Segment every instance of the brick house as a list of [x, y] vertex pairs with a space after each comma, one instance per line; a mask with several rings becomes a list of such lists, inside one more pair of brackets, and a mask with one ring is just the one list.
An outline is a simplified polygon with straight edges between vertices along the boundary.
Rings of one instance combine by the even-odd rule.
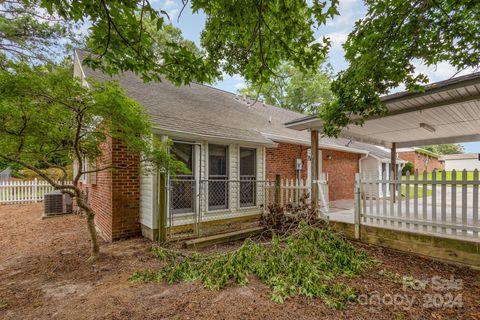
[[418, 147], [413, 148], [406, 148], [398, 149], [397, 152], [398, 155], [402, 160], [407, 161], [413, 164], [415, 170], [418, 170], [420, 173], [425, 171], [430, 172], [434, 170], [444, 170], [444, 165], [441, 159], [440, 155]]
[[[310, 157], [311, 151], [309, 134], [285, 128], [284, 123], [303, 116], [298, 113], [257, 102], [253, 105], [250, 100], [204, 85], [193, 83], [187, 86], [176, 87], [166, 80], [160, 83], [146, 83], [131, 73], [125, 73], [116, 78], [130, 97], [143, 105], [151, 117], [154, 127], [153, 134], [173, 140], [171, 152], [192, 171], [169, 180], [166, 187], [166, 203], [160, 203], [159, 193], [161, 188], [157, 174], [144, 174], [140, 167], [139, 156], [129, 153], [121, 143], [110, 138], [103, 145], [104, 155], [97, 162], [119, 166], [129, 164], [128, 169], [101, 172], [83, 178], [82, 182], [95, 213], [95, 221], [100, 234], [109, 241], [141, 234], [150, 239], [157, 238], [159, 226], [159, 206], [167, 206], [169, 227], [178, 227], [200, 218], [204, 221], [220, 221], [258, 215], [261, 211], [261, 200], [267, 197], [264, 186], [278, 174], [284, 179], [303, 179], [309, 185], [311, 166]], [[329, 196], [330, 201], [353, 198], [355, 174], [360, 171], [362, 166], [381, 170], [381, 164], [389, 161], [389, 152], [374, 146], [343, 139], [322, 138], [319, 145], [320, 171], [328, 174]], [[74, 58], [74, 75], [85, 81], [90, 77], [103, 81], [112, 80], [107, 75], [82, 66], [83, 59], [87, 56], [86, 52], [76, 50]]]

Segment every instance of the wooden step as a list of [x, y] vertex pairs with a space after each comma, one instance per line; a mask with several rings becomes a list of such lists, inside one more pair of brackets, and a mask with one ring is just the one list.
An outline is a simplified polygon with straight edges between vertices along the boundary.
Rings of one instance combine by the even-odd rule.
[[204, 237], [188, 240], [184, 242], [184, 248], [197, 248], [206, 247], [211, 245], [230, 242], [239, 240], [251, 237], [260, 234], [264, 231], [264, 227], [255, 227], [251, 228], [245, 229], [232, 232], [220, 234]]

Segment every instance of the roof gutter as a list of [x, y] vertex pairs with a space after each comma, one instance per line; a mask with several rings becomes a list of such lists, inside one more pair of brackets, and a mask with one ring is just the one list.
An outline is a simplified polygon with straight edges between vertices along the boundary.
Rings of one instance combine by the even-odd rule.
[[421, 148], [417, 147], [413, 147], [414, 151], [422, 154], [434, 157], [438, 159], [440, 159], [440, 155], [437, 154], [428, 150]]
[[[262, 132], [261, 134], [270, 139], [274, 141], [288, 143], [297, 144], [306, 146], [310, 146], [311, 144], [310, 140], [292, 138], [273, 134], [265, 133]], [[319, 143], [319, 148], [324, 149], [333, 150], [351, 153], [367, 154], [370, 152], [363, 150], [344, 146], [327, 144], [323, 143]]]
[[292, 125], [304, 123], [307, 123], [318, 118], [318, 116], [316, 115], [310, 115], [312, 116], [308, 116], [297, 119], [292, 120], [284, 123], [285, 126], [288, 127]]
[[265, 141], [265, 142], [240, 139], [232, 138], [219, 137], [217, 136], [204, 134], [194, 133], [178, 130], [171, 130], [163, 129], [159, 127], [153, 127], [153, 134], [162, 134], [190, 140], [203, 140], [213, 142], [223, 142], [241, 144], [241, 143], [258, 145], [268, 147], [276, 147], [279, 145], [272, 141], [268, 142], [269, 140]]
[[339, 146], [326, 144], [319, 144], [319, 147], [323, 149], [333, 150], [351, 153], [364, 154], [368, 155], [369, 153], [369, 152], [364, 150], [347, 147], [343, 146]]
[[306, 146], [310, 146], [310, 140], [304, 139], [293, 138], [285, 136], [278, 135], [267, 133], [261, 132], [262, 135], [267, 138], [274, 141], [282, 142], [287, 143], [298, 144]]

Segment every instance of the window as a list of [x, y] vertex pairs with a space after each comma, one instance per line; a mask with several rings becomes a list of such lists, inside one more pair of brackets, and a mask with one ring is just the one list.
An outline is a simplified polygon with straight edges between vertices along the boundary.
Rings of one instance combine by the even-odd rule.
[[87, 175], [82, 172], [86, 172], [88, 169], [88, 165], [87, 160], [85, 156], [83, 156], [82, 159], [82, 163], [81, 168], [79, 164], [79, 169], [83, 174], [81, 176], [80, 181], [82, 184], [86, 184], [88, 183], [87, 179]]
[[209, 210], [219, 210], [228, 208], [228, 157], [228, 147], [219, 145], [209, 145], [208, 151], [209, 151], [208, 165], [209, 165], [208, 171], [209, 175], [208, 190], [208, 206]]
[[189, 170], [191, 170], [189, 174], [184, 173], [180, 173], [179, 176], [192, 176], [193, 170], [193, 145], [191, 144], [186, 143], [174, 142], [171, 149], [171, 154], [175, 155], [176, 159], [184, 163]]
[[209, 178], [223, 178], [228, 177], [227, 168], [227, 162], [228, 158], [227, 155], [228, 148], [227, 146], [213, 145], [209, 145]]
[[240, 148], [240, 206], [242, 207], [255, 206], [256, 192], [256, 150], [247, 148]]
[[170, 149], [171, 154], [175, 155], [176, 159], [184, 163], [190, 171], [189, 173], [179, 173], [172, 179], [170, 179], [170, 197], [172, 212], [173, 214], [186, 213], [190, 213], [194, 212], [195, 196], [195, 189], [196, 185], [194, 177], [194, 144], [175, 142]]
[[[98, 184], [97, 183], [97, 171], [88, 173], [87, 179], [87, 183], [94, 185]], [[90, 171], [97, 170], [97, 163], [96, 158], [95, 160], [89, 161], [87, 167], [89, 172]]]
[[[86, 158], [86, 156], [82, 156], [82, 167], [81, 169], [79, 163], [76, 159], [74, 162], [74, 168], [73, 177], [75, 178], [79, 171], [84, 172], [85, 172], [97, 169], [97, 165], [96, 160], [91, 161]], [[92, 172], [90, 173], [86, 173], [82, 174], [79, 180], [82, 184], [96, 184], [96, 182], [97, 172]]]

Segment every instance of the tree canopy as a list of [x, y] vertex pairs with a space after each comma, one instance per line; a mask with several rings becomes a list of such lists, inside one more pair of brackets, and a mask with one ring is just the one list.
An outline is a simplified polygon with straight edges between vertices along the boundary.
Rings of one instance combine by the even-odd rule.
[[344, 46], [348, 68], [340, 73], [331, 86], [337, 99], [322, 109], [321, 116], [326, 123], [324, 130], [326, 134], [337, 135], [341, 129], [355, 118], [363, 119], [368, 116], [383, 114], [386, 110], [379, 97], [402, 85], [409, 90], [421, 90], [420, 84], [429, 82], [425, 74], [417, 73], [414, 62], [419, 61], [428, 66], [436, 65], [440, 62], [447, 62], [460, 71], [469, 67], [478, 68], [480, 61], [480, 25], [477, 20], [480, 15], [480, 2], [476, 0], [434, 0], [428, 1], [418, 0], [414, 1], [394, 0], [366, 0], [367, 14], [363, 19], [357, 21]]
[[[126, 168], [112, 166], [111, 161], [102, 159], [102, 144], [109, 138], [120, 140], [132, 153], [141, 154], [146, 167], [161, 169], [174, 174], [179, 171], [185, 171], [185, 166], [166, 151], [167, 145], [153, 137], [150, 119], [140, 105], [127, 97], [117, 82], [99, 82], [89, 79], [87, 87], [81, 84], [79, 80], [72, 77], [70, 68], [47, 65], [32, 67], [23, 63], [12, 66], [7, 70], [0, 69], [0, 152], [0, 160], [19, 164], [33, 171], [46, 180], [57, 189], [74, 196], [79, 207], [85, 211], [92, 241], [92, 257], [98, 256], [98, 248], [93, 220], [94, 214], [78, 184], [81, 177], [86, 174], [107, 170], [121, 170]], [[66, 159], [77, 162], [79, 168], [71, 183], [66, 183], [67, 171], [66, 164], [55, 159]], [[41, 169], [47, 167], [61, 169], [64, 174], [61, 182], [56, 181], [48, 172]], [[93, 168], [83, 166], [84, 162], [94, 163]]]
[[[203, 49], [199, 49], [190, 41], [184, 41], [178, 29], [172, 27], [167, 12], [155, 9], [148, 0], [117, 1], [113, 0], [91, 0], [75, 1], [53, 0], [0, 0], [0, 158], [10, 163], [17, 163], [36, 172], [56, 188], [74, 196], [78, 205], [86, 214], [92, 241], [92, 256], [98, 254], [93, 218], [94, 214], [78, 184], [80, 177], [86, 173], [81, 163], [93, 161], [101, 155], [101, 144], [110, 137], [121, 140], [131, 151], [139, 154], [155, 168], [160, 168], [174, 173], [186, 169], [166, 151], [165, 145], [153, 139], [150, 121], [140, 105], [128, 98], [116, 83], [98, 83], [88, 78], [89, 87], [85, 87], [74, 79], [68, 69], [54, 65], [60, 63], [65, 51], [78, 44], [85, 44], [91, 53], [84, 63], [109, 75], [131, 71], [148, 81], [161, 81], [165, 78], [178, 85], [193, 81], [211, 83], [223, 73], [240, 75], [255, 85], [267, 83], [283, 60], [301, 70], [316, 69], [324, 59], [330, 43], [325, 39], [318, 41], [314, 35], [314, 30], [336, 14], [338, 1], [301, 0], [265, 1], [249, 0], [238, 2], [226, 0], [199, 0], [183, 1], [185, 6], [190, 5], [193, 12], [204, 12], [207, 19], [201, 38]], [[77, 160], [79, 169], [72, 184], [58, 183], [39, 167], [58, 167], [66, 173], [65, 166], [54, 159]], [[88, 29], [88, 36], [84, 40], [78, 32], [80, 26]], [[115, 169], [107, 165], [93, 171]]]
[[433, 152], [440, 155], [454, 154], [458, 154], [466, 152], [463, 146], [459, 144], [444, 144], [442, 145], [435, 145], [423, 147], [423, 149]]
[[0, 67], [5, 67], [5, 63], [8, 61], [16, 62], [22, 60], [31, 63], [36, 63], [55, 60], [60, 55], [65, 55], [72, 44], [79, 43], [75, 39], [72, 29], [72, 24], [61, 19], [57, 16], [49, 14], [44, 10], [41, 10], [37, 1], [17, 1], [13, 0], [9, 1], [0, 0]]
[[311, 114], [317, 113], [319, 108], [326, 103], [333, 100], [333, 95], [330, 89], [332, 74], [331, 66], [327, 64], [322, 65], [317, 69], [303, 72], [289, 64], [283, 63], [275, 72], [275, 76], [265, 85], [261, 86], [260, 91], [258, 86], [248, 83], [246, 88], [240, 90], [240, 94], [246, 94], [255, 100], [258, 97], [265, 100], [266, 103], [297, 112]]
[[[232, 2], [228, 0], [192, 0], [183, 2], [185, 6], [190, 5], [194, 12], [204, 12], [206, 16], [206, 23], [202, 32], [201, 41], [205, 52], [192, 52], [191, 47], [188, 43], [163, 39], [159, 45], [158, 37], [152, 36], [153, 29], [160, 31], [169, 28], [169, 18], [167, 12], [155, 9], [148, 0], [117, 1], [107, 0], [66, 1], [60, 0], [13, 0], [0, 2], [1, 7], [9, 7], [10, 21], [19, 21], [20, 14], [31, 17], [38, 12], [48, 12], [41, 20], [43, 25], [35, 27], [33, 32], [24, 35], [22, 45], [19, 51], [2, 46], [2, 51], [10, 56], [18, 56], [27, 51], [37, 49], [41, 42], [63, 34], [61, 30], [53, 29], [57, 27], [68, 28], [69, 24], [89, 24], [89, 45], [92, 55], [86, 62], [90, 67], [100, 69], [108, 74], [113, 74], [128, 70], [140, 75], [145, 80], [161, 80], [162, 76], [178, 85], [194, 81], [210, 83], [220, 76], [220, 71], [230, 74], [240, 74], [247, 80], [259, 85], [269, 80], [282, 61], [287, 61], [302, 70], [316, 69], [328, 51], [329, 41], [325, 39], [318, 41], [313, 34], [316, 29], [337, 13], [338, 1], [308, 1], [304, 0], [264, 1], [250, 0], [238, 2]], [[38, 38], [31, 35], [45, 26], [52, 34], [43, 34]], [[15, 37], [11, 36], [8, 41]]]

